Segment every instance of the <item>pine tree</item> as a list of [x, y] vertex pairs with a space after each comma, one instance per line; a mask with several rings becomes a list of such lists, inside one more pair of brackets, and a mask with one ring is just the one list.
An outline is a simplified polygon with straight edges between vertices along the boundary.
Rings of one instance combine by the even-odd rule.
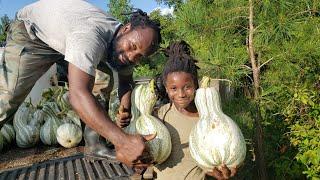
[[109, 9], [109, 13], [111, 14], [123, 23], [125, 24], [126, 23], [129, 21], [129, 15], [125, 15], [127, 14], [131, 12], [132, 12], [132, 5], [130, 4], [130, 0], [109, 0], [109, 4], [108, 5]]
[[[186, 0], [175, 11], [175, 17], [171, 28], [178, 38], [186, 40], [193, 47], [201, 69], [200, 74], [206, 74], [219, 79], [226, 79], [232, 82], [232, 86], [236, 88], [236, 95], [231, 104], [227, 102], [227, 110], [233, 108], [231, 116], [242, 126], [246, 138], [254, 140], [255, 147], [253, 157], [257, 163], [259, 179], [266, 179], [266, 167], [269, 177], [274, 176], [278, 179], [288, 178], [303, 178], [302, 171], [310, 177], [319, 177], [319, 158], [309, 159], [319, 152], [320, 145], [310, 140], [312, 132], [317, 131], [314, 127], [318, 127], [314, 113], [319, 111], [319, 86], [320, 82], [319, 71], [320, 48], [319, 39], [319, 1], [315, 0], [272, 1], [266, 0], [247, 1], [243, 0], [228, 1], [196, 0]], [[296, 128], [302, 127], [311, 134], [304, 134], [292, 132], [288, 132], [288, 128]], [[250, 131], [253, 124], [256, 134], [250, 137]], [[251, 173], [250, 168], [246, 165], [242, 170]], [[248, 179], [248, 174], [240, 172], [238, 174], [244, 174]], [[251, 113], [249, 118], [244, 111]], [[246, 164], [250, 164], [250, 160], [246, 160]], [[246, 104], [247, 99], [250, 103]]]
[[11, 22], [11, 21], [7, 15], [5, 14], [2, 18], [1, 16], [0, 32], [0, 43], [2, 43], [6, 41], [7, 32], [10, 24]]

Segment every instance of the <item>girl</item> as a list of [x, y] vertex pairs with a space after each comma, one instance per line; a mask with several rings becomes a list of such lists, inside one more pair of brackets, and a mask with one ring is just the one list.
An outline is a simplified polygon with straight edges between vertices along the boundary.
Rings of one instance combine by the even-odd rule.
[[169, 57], [161, 76], [161, 80], [163, 85], [165, 90], [170, 102], [160, 107], [158, 111], [154, 114], [164, 122], [170, 132], [172, 143], [172, 151], [168, 159], [163, 163], [156, 166], [155, 170], [157, 174], [157, 179], [209, 179], [207, 175], [212, 176], [218, 179], [227, 179], [233, 176], [236, 172], [236, 168], [229, 169], [225, 166], [218, 169], [216, 168], [212, 170], [212, 172], [205, 174], [192, 158], [189, 149], [189, 135], [192, 129], [196, 124], [199, 118], [199, 115], [194, 100], [196, 90], [199, 86], [198, 81], [197, 67], [195, 63], [197, 62], [190, 54], [190, 46], [184, 41], [172, 43], [165, 51], [165, 55]]

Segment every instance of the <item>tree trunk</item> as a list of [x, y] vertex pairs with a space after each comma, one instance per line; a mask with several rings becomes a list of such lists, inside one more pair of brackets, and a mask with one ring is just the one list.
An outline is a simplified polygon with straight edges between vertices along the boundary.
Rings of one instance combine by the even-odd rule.
[[254, 50], [253, 43], [253, 35], [254, 31], [253, 18], [253, 4], [252, 0], [249, 0], [249, 28], [248, 47], [248, 51], [251, 63], [252, 71], [253, 75], [254, 97], [254, 102], [256, 106], [256, 115], [254, 115], [255, 119], [255, 133], [254, 137], [255, 141], [255, 145], [257, 161], [256, 165], [257, 169], [256, 171], [257, 173], [257, 179], [262, 180], [266, 180], [267, 178], [266, 168], [264, 155], [263, 140], [263, 131], [261, 123], [262, 119], [260, 110], [259, 106], [260, 86], [260, 73], [259, 64], [257, 61]]

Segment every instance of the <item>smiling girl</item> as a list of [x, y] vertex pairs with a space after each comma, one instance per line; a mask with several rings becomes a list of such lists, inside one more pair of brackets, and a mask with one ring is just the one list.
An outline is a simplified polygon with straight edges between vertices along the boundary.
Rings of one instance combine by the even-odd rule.
[[170, 103], [164, 105], [159, 108], [155, 114], [155, 115], [162, 120], [167, 127], [170, 133], [172, 142], [172, 151], [168, 159], [163, 163], [156, 166], [155, 170], [157, 174], [157, 179], [210, 179], [212, 175], [217, 179], [227, 179], [233, 176], [236, 172], [236, 168], [229, 169], [225, 166], [213, 169], [212, 172], [206, 173], [200, 168], [192, 158], [189, 149], [189, 136], [192, 128], [195, 126], [199, 119], [199, 115], [194, 101], [196, 90], [199, 86], [198, 81], [197, 67], [195, 63], [197, 62], [190, 54], [190, 46], [184, 41], [172, 43], [165, 51], [165, 55], [169, 57], [161, 76], [161, 80], [167, 95], [170, 101]]

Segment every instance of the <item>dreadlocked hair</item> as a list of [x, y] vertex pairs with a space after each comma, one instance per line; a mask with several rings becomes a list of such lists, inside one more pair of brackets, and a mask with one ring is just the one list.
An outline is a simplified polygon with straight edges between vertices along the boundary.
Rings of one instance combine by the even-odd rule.
[[167, 48], [163, 50], [166, 57], [167, 55], [168, 59], [165, 66], [165, 67], [162, 73], [162, 81], [164, 85], [168, 74], [175, 72], [183, 72], [191, 74], [195, 84], [196, 88], [198, 88], [199, 87], [198, 82], [198, 75], [197, 70], [200, 68], [196, 65], [197, 61], [197, 60], [192, 57], [191, 54], [191, 48], [189, 44], [182, 40], [183, 41], [174, 42], [170, 44]]
[[138, 27], [142, 27], [143, 28], [148, 27], [154, 30], [155, 31], [156, 37], [150, 48], [150, 52], [154, 52], [159, 48], [159, 44], [160, 44], [162, 40], [161, 33], [160, 34], [161, 29], [159, 21], [154, 20], [150, 19], [146, 12], [145, 12], [140, 9], [134, 9], [136, 10], [132, 12], [127, 15], [131, 15], [129, 21], [130, 24], [133, 29]]

